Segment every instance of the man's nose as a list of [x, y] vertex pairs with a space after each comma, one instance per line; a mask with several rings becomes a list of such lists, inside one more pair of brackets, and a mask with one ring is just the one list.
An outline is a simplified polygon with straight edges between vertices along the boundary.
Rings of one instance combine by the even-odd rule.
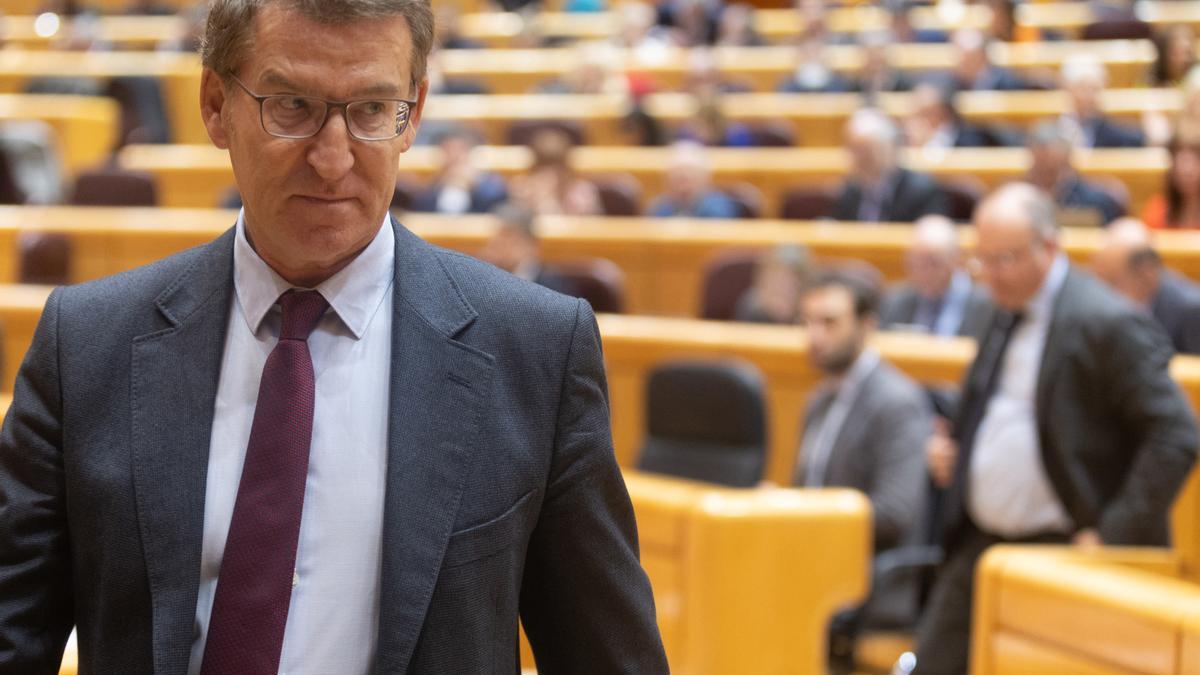
[[348, 130], [345, 117], [341, 110], [333, 110], [330, 114], [324, 126], [313, 139], [307, 155], [307, 160], [310, 165], [323, 180], [331, 182], [344, 177], [353, 167], [355, 160], [353, 150], [354, 141]]

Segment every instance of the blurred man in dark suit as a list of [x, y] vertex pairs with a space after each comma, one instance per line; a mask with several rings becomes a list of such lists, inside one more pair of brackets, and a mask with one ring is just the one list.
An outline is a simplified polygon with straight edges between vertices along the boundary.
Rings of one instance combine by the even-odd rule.
[[1176, 272], [1166, 268], [1161, 257], [1154, 248], [1147, 228], [1140, 221], [1130, 218], [1116, 221], [1107, 229], [1105, 243], [1093, 261], [1093, 267], [1098, 276], [1137, 306], [1149, 312], [1166, 331], [1177, 352], [1200, 355], [1200, 286]]
[[940, 530], [945, 553], [917, 635], [917, 671], [920, 675], [965, 673], [967, 667], [975, 563], [989, 546], [1002, 542], [1138, 545], [1166, 546], [1168, 537], [1167, 511], [1195, 459], [1198, 434], [1190, 407], [1167, 371], [1172, 351], [1160, 327], [1093, 277], [1071, 267], [1059, 246], [1053, 203], [1032, 185], [1013, 183], [996, 191], [976, 209], [977, 255], [985, 282], [999, 308], [963, 384], [963, 399], [949, 434], [937, 433], [925, 448], [933, 480], [946, 489]]
[[1077, 147], [1090, 148], [1109, 148], [1142, 147], [1145, 143], [1145, 137], [1139, 129], [1116, 122], [1103, 113], [1101, 98], [1107, 83], [1107, 74], [1104, 64], [1090, 54], [1076, 54], [1064, 61], [1061, 70], [1061, 85], [1068, 95], [1070, 109], [1060, 119], [1060, 124]]
[[985, 290], [975, 284], [962, 265], [962, 256], [955, 225], [945, 216], [931, 215], [918, 220], [914, 227], [912, 243], [906, 255], [907, 281], [891, 289], [884, 297], [880, 311], [880, 325], [885, 330], [917, 330], [940, 336], [969, 336], [977, 339], [982, 336], [991, 317], [993, 306]]
[[1105, 189], [1094, 183], [1084, 180], [1074, 168], [1072, 160], [1072, 142], [1061, 126], [1048, 121], [1040, 124], [1030, 133], [1026, 143], [1030, 153], [1031, 165], [1026, 177], [1028, 181], [1051, 196], [1057, 206], [1059, 222], [1071, 226], [1097, 227], [1105, 225], [1125, 214], [1125, 207]]
[[944, 193], [929, 176], [899, 166], [900, 134], [896, 124], [880, 110], [866, 107], [854, 113], [846, 125], [845, 144], [850, 158], [851, 172], [835, 201], [831, 216], [836, 220], [874, 222], [912, 222], [927, 214], [946, 214], [948, 206]]

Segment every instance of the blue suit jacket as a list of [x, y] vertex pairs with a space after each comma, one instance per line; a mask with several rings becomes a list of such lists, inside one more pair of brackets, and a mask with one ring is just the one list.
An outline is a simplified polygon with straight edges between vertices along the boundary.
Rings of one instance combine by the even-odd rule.
[[[633, 513], [612, 450], [599, 338], [589, 305], [524, 282], [468, 257], [432, 247], [396, 224], [395, 292], [377, 673], [515, 672], [520, 613], [543, 672], [666, 672], [648, 580], [639, 564]], [[70, 627], [77, 623], [81, 669], [98, 673], [186, 673], [194, 633], [209, 442], [233, 280], [232, 229], [214, 242], [129, 273], [52, 293], [22, 368], [0, 439], [0, 673], [55, 674]]]

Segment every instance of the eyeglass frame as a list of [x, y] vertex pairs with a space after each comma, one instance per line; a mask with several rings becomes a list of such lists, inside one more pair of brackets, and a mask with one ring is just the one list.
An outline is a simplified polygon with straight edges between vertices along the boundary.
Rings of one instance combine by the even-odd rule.
[[[332, 110], [340, 108], [347, 132], [352, 138], [364, 142], [375, 142], [392, 140], [402, 135], [407, 130], [411, 120], [412, 110], [419, 101], [400, 98], [367, 98], [339, 101], [313, 96], [294, 94], [278, 94], [262, 95], [253, 91], [234, 74], [228, 75], [242, 90], [259, 104], [260, 110], [259, 120], [263, 131], [272, 137], [290, 140], [305, 140], [317, 136], [327, 124]], [[324, 119], [313, 133], [305, 136], [293, 136], [276, 134], [268, 130], [265, 120], [265, 102], [271, 98], [301, 98], [320, 102], [326, 105]], [[353, 132], [348, 114], [348, 107], [357, 103], [380, 101], [402, 103], [408, 107], [408, 113], [401, 127], [392, 136], [384, 138], [362, 138]]]

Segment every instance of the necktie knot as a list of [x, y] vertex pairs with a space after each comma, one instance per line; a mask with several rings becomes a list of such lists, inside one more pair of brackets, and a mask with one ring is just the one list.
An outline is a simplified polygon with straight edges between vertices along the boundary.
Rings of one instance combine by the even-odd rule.
[[328, 303], [319, 292], [314, 290], [306, 291], [289, 290], [279, 297], [279, 302], [282, 314], [280, 340], [290, 339], [306, 341], [319, 322], [325, 311], [328, 307]]

